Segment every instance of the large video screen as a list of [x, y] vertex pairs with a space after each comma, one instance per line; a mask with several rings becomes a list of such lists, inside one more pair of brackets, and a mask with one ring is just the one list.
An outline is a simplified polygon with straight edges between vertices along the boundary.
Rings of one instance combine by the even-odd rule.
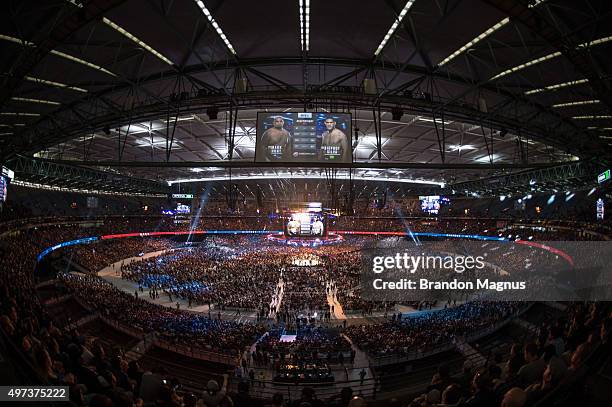
[[307, 112], [258, 112], [257, 122], [255, 162], [274, 162], [285, 163], [289, 162], [352, 163], [351, 126], [351, 115], [347, 113]]
[[442, 204], [447, 204], [451, 201], [447, 198], [436, 195], [433, 196], [420, 196], [419, 198], [421, 202], [421, 210], [426, 213], [431, 214], [438, 214]]
[[290, 212], [285, 215], [283, 228], [285, 237], [292, 238], [318, 238], [325, 237], [327, 233], [326, 215], [322, 212], [302, 211], [304, 212]]

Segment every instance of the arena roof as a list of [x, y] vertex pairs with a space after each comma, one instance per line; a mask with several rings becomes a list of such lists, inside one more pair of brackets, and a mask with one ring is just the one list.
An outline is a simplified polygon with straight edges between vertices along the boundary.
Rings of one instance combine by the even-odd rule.
[[[611, 10], [608, 1], [536, 0], [510, 2], [499, 0], [408, 0], [323, 2], [315, 0], [236, 2], [213, 0], [154, 1], [150, 0], [59, 0], [44, 2], [4, 1], [0, 34], [3, 79], [0, 114], [2, 161], [21, 155], [40, 157], [138, 177], [166, 181], [228, 177], [226, 167], [238, 165], [232, 176], [265, 177], [317, 174], [322, 178], [324, 170], [259, 168], [253, 165], [256, 110], [319, 110], [352, 112], [358, 138], [354, 142], [356, 169], [354, 176], [427, 181], [452, 184], [535, 166], [593, 159], [603, 163], [610, 157], [612, 134], [610, 78], [612, 37]], [[364, 79], [374, 80], [375, 88], [364, 86]], [[234, 134], [234, 149], [227, 149]]]

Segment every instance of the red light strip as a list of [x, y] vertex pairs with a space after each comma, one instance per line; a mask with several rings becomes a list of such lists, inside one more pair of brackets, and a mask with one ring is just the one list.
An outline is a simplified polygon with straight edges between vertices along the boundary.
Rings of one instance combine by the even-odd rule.
[[558, 249], [540, 243], [528, 241], [520, 240], [516, 240], [515, 243], [531, 246], [539, 248], [560, 256], [570, 263], [573, 267], [574, 265], [573, 258], [566, 253]]
[[330, 231], [329, 233], [343, 234], [350, 235], [381, 235], [402, 236], [406, 236], [407, 234], [406, 232], [392, 231], [380, 231], [376, 232], [368, 231]]
[[119, 234], [114, 234], [104, 235], [100, 238], [104, 240], [109, 239], [123, 238], [134, 237], [150, 237], [154, 236], [177, 235], [200, 234], [206, 234], [210, 232], [203, 230], [196, 230], [194, 231], [179, 231], [171, 232], [173, 231], [150, 232], [139, 232]]

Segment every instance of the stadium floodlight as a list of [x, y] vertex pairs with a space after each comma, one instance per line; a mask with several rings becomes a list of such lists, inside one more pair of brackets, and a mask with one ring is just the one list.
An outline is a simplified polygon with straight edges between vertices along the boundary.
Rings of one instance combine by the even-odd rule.
[[24, 46], [35, 46], [35, 44], [31, 42], [14, 37], [1, 34], [0, 35], [0, 40], [3, 40], [16, 43], [21, 45]]
[[528, 3], [528, 8], [533, 8], [548, 0], [533, 0], [529, 5]]
[[[533, 65], [561, 56], [563, 54], [560, 52], [554, 52], [519, 65], [506, 70], [490, 78], [489, 80], [493, 80], [498, 79], [509, 74], [519, 71]], [[575, 48], [578, 50], [591, 47], [596, 45], [600, 45], [612, 41], [612, 36], [609, 36], [598, 39], [580, 44]]]
[[19, 112], [0, 112], [0, 115], [4, 116], [8, 116], [27, 117], [37, 117], [41, 115], [39, 113]]
[[455, 58], [476, 45], [476, 44], [492, 34], [507, 24], [510, 20], [509, 18], [505, 18], [500, 21], [476, 37], [454, 52], [446, 58], [439, 63], [438, 64], [438, 68], [446, 64]]
[[579, 120], [591, 120], [608, 119], [612, 119], [612, 115], [584, 115], [580, 116], [573, 116], [572, 119]]
[[113, 76], [117, 76], [116, 74], [100, 66], [84, 60], [80, 58], [70, 55], [60, 51], [55, 50], [51, 50], [50, 53], [65, 59], [78, 63], [107, 74]]
[[559, 108], [577, 106], [583, 105], [596, 104], [600, 103], [600, 100], [596, 99], [592, 99], [594, 100], [584, 100], [580, 101], [570, 102], [555, 104], [552, 105], [553, 108]]
[[[104, 68], [97, 65], [74, 56], [57, 50], [51, 50], [50, 53], [60, 57], [86, 66], [116, 77], [117, 75], [110, 71]], [[32, 42], [21, 39], [14, 37], [0, 34], [0, 40], [10, 41], [24, 46], [31, 47], [37, 46]]]
[[506, 70], [490, 78], [490, 80], [494, 80], [515, 72], [522, 70], [528, 67], [557, 57], [562, 55], [561, 52], [555, 52], [550, 54], [540, 57], [519, 65]]
[[154, 55], [169, 65], [175, 65], [172, 61], [150, 46], [117, 24], [105, 17], [101, 20], [106, 24], [138, 45]]
[[469, 144], [457, 144], [455, 145], [449, 145], [449, 150], [452, 151], [458, 151], [460, 152], [464, 150], [474, 150], [478, 148], [474, 146]]
[[565, 87], [574, 86], [582, 84], [588, 83], [588, 79], [579, 79], [581, 80], [577, 80], [556, 84], [547, 86], [543, 88], [538, 88], [527, 91], [523, 94], [528, 95], [529, 95], [546, 91], [554, 91]]
[[577, 48], [581, 49], [582, 48], [588, 48], [595, 45], [598, 45], [606, 43], [610, 41], [612, 41], [612, 36], [609, 36], [605, 37], [588, 42], [579, 45]]
[[[460, 48], [438, 63], [438, 67], [445, 65], [477, 44], [510, 22], [510, 18], [507, 17], [497, 23]], [[535, 7], [547, 0], [534, 0], [536, 1], [528, 6], [530, 8]]]
[[79, 8], [83, 8], [83, 4], [75, 0], [66, 0], [66, 1]]
[[43, 104], [56, 105], [60, 105], [61, 103], [53, 101], [40, 99], [27, 98], [19, 97], [12, 97], [11, 100], [22, 102], [26, 102]]
[[300, 37], [301, 49], [303, 53], [309, 51], [309, 43], [310, 21], [310, 0], [299, 0], [300, 18]]
[[27, 76], [23, 77], [29, 81], [42, 84], [61, 88], [68, 89], [80, 92], [86, 93], [89, 92], [85, 89], [74, 86], [69, 85], [62, 83], [43, 79], [35, 77]]
[[408, 0], [407, 2], [397, 17], [381, 42], [373, 55], [378, 56], [389, 40], [393, 35], [399, 25], [412, 6], [416, 0]]
[[202, 0], [195, 0], [196, 3], [207, 18], [209, 22], [223, 41], [230, 52], [234, 55], [236, 55], [236, 52], [229, 40], [209, 11]]

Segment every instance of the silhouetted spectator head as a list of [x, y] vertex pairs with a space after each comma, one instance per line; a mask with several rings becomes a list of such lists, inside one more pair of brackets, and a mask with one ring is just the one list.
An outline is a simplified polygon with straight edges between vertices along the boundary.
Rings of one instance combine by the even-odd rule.
[[525, 391], [517, 387], [514, 387], [506, 392], [502, 401], [501, 407], [522, 407], [525, 405], [527, 398]]
[[455, 384], [451, 384], [443, 391], [442, 396], [442, 404], [456, 404], [461, 400], [462, 394], [461, 388]]
[[362, 397], [356, 396], [350, 401], [348, 407], [367, 407], [367, 403]]

